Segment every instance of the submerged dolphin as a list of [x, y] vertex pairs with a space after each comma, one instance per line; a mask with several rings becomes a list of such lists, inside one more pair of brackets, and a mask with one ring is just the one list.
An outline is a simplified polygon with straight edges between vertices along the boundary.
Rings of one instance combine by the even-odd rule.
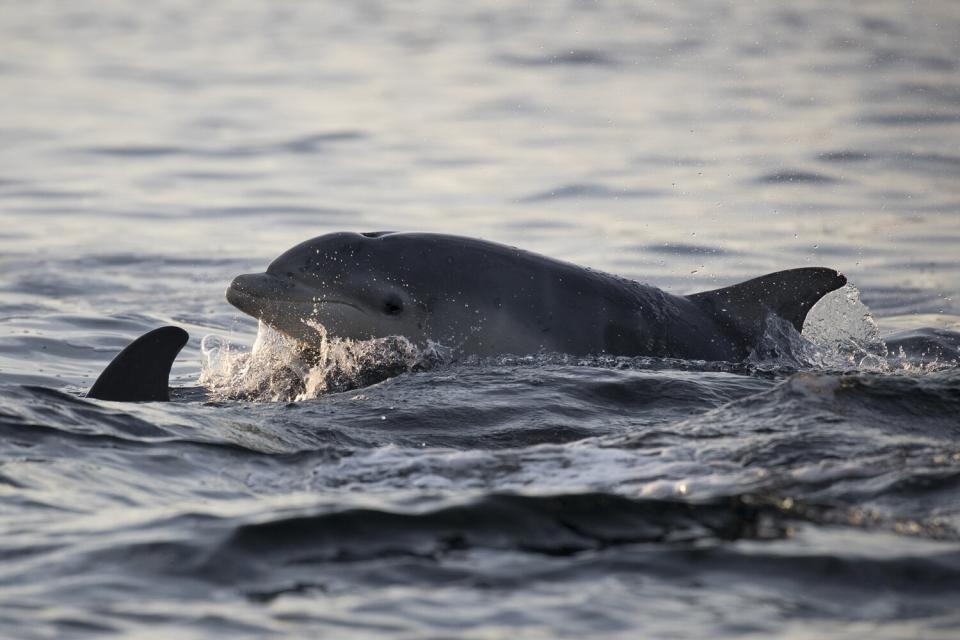
[[640, 355], [708, 360], [740, 361], [748, 356], [763, 333], [768, 315], [775, 314], [801, 330], [808, 311], [823, 295], [846, 284], [846, 277], [828, 268], [802, 268], [770, 274], [726, 288], [684, 296], [670, 294], [654, 287], [493, 242], [438, 233], [331, 233], [297, 245], [274, 260], [264, 273], [237, 276], [225, 293], [230, 304], [309, 346], [319, 346], [323, 339], [319, 324], [332, 336], [363, 339], [400, 335], [422, 345], [430, 341], [452, 348], [455, 355], [531, 354], [543, 351], [582, 354]]

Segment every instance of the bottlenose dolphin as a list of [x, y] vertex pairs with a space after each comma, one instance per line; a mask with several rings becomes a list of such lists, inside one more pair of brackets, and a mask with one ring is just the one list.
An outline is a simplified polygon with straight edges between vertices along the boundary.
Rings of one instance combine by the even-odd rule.
[[225, 297], [235, 307], [310, 347], [320, 346], [324, 337], [319, 325], [331, 336], [360, 340], [398, 335], [420, 344], [435, 342], [450, 348], [455, 357], [558, 352], [576, 355], [596, 354], [657, 356], [689, 359], [737, 361], [747, 358], [762, 335], [769, 315], [774, 314], [801, 330], [808, 311], [823, 295], [844, 285], [847, 278], [832, 269], [811, 267], [773, 273], [726, 288], [689, 295], [673, 295], [648, 285], [493, 242], [444, 234], [375, 232], [371, 233], [332, 233], [303, 242], [277, 257], [264, 273], [240, 275], [230, 284]]

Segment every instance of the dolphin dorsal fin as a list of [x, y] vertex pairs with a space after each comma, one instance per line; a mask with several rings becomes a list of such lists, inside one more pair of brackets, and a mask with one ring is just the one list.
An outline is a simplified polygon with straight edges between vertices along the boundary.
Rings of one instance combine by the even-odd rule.
[[174, 360], [189, 338], [188, 332], [178, 327], [166, 326], [151, 331], [136, 339], [120, 352], [103, 371], [87, 394], [88, 398], [118, 401], [169, 401], [169, 375]]
[[800, 332], [809, 309], [826, 294], [846, 284], [846, 277], [834, 270], [820, 267], [807, 267], [773, 273], [725, 288], [694, 294], [686, 296], [716, 318], [721, 325], [749, 337], [754, 337], [763, 330], [767, 315], [773, 313], [789, 322]]

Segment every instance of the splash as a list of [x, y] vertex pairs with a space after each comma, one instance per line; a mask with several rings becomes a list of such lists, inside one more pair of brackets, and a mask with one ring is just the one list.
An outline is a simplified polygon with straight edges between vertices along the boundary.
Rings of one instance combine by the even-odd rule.
[[957, 363], [930, 359], [918, 359], [905, 353], [902, 348], [893, 353], [881, 337], [880, 329], [869, 308], [862, 302], [860, 292], [853, 284], [849, 284], [824, 296], [808, 313], [801, 334], [789, 322], [772, 315], [767, 318], [765, 330], [757, 346], [746, 361], [759, 369], [772, 368], [818, 369], [882, 373], [928, 373], [955, 367]]
[[204, 337], [201, 344], [203, 359], [199, 384], [206, 387], [213, 398], [222, 400], [235, 399], [266, 401], [300, 401], [371, 385], [406, 372], [426, 370], [443, 363], [442, 349], [434, 345], [421, 349], [405, 338], [397, 336], [360, 341], [330, 337], [320, 324], [308, 323], [320, 336], [320, 348], [309, 348], [261, 323], [254, 346], [249, 352], [238, 348], [219, 336], [209, 335]]
[[868, 307], [861, 301], [859, 289], [849, 284], [824, 296], [808, 313], [802, 332], [798, 332], [790, 322], [772, 314], [767, 317], [763, 332], [757, 344], [747, 359], [747, 363], [762, 368], [786, 368], [868, 369], [883, 366], [888, 351], [880, 336], [879, 328]]
[[860, 292], [853, 284], [849, 284], [824, 296], [809, 312], [803, 328], [802, 336], [822, 350], [846, 358], [847, 362], [869, 367], [879, 364], [889, 353], [881, 337], [879, 327], [868, 307], [862, 302]]

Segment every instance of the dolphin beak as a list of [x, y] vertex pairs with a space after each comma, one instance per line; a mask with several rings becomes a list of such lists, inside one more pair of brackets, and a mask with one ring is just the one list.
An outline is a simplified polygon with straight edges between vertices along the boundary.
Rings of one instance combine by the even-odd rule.
[[262, 317], [264, 311], [267, 305], [281, 297], [286, 289], [278, 278], [269, 273], [259, 273], [238, 275], [230, 284], [226, 291], [226, 300], [231, 304], [245, 313], [258, 318]]

